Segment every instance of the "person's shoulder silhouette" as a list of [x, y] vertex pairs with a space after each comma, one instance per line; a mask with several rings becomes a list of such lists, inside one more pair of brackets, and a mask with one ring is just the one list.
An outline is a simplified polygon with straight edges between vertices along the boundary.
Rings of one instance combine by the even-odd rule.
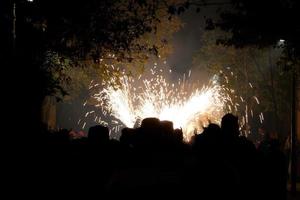
[[107, 143], [109, 140], [109, 129], [106, 127], [101, 125], [91, 126], [88, 132], [88, 140], [90, 144], [92, 144]]

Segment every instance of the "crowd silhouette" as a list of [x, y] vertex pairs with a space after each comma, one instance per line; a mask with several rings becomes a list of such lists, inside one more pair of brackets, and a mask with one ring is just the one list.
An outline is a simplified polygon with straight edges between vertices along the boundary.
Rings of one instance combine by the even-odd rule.
[[194, 135], [189, 143], [183, 141], [183, 134], [181, 129], [174, 129], [172, 121], [161, 121], [156, 118], [147, 118], [142, 120], [140, 128], [123, 128], [120, 140], [110, 139], [108, 128], [100, 125], [93, 126], [89, 129], [87, 137], [70, 139], [70, 131], [64, 130], [53, 133], [43, 133], [43, 154], [40, 160], [42, 166], [46, 166], [44, 171], [40, 172], [39, 183], [51, 183], [51, 186], [45, 187], [41, 184], [39, 190], [49, 194], [56, 194], [63, 192], [68, 195], [82, 194], [86, 196], [134, 198], [136, 197], [142, 199], [152, 197], [156, 198], [181, 196], [202, 199], [263, 199], [282, 200], [286, 199], [287, 163], [285, 155], [280, 149], [279, 141], [266, 133], [260, 144], [256, 146], [245, 137], [240, 135], [238, 118], [231, 114], [226, 114], [221, 121], [221, 126], [212, 123], [205, 127], [202, 133]]

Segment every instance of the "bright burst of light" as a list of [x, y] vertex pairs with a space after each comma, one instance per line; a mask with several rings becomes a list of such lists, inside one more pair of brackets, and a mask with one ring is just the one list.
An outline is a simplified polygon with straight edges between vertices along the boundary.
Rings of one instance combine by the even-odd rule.
[[[200, 83], [191, 82], [190, 79], [192, 73], [190, 69], [186, 78], [185, 73], [182, 79], [178, 79], [177, 82], [169, 82], [165, 77], [166, 73], [155, 64], [154, 67], [150, 69], [148, 74], [140, 75], [136, 78], [126, 75], [126, 72], [114, 67], [113, 69], [118, 71], [121, 77], [111, 76], [110, 80], [103, 81], [102, 84], [91, 81], [89, 89], [92, 91], [92, 99], [97, 101], [91, 104], [94, 110], [86, 112], [84, 117], [92, 119], [95, 122], [111, 128], [111, 137], [117, 138], [121, 128], [125, 127], [138, 127], [142, 119], [150, 117], [155, 117], [161, 120], [168, 120], [173, 122], [175, 128], [182, 128], [184, 134], [184, 138], [187, 142], [195, 133], [201, 133], [203, 128], [210, 123], [219, 123], [223, 115], [228, 112], [234, 113], [240, 117], [240, 128], [243, 135], [248, 136], [250, 132], [249, 120], [256, 116], [257, 111], [253, 112], [253, 104], [249, 101], [252, 99], [257, 105], [261, 104], [256, 96], [252, 96], [253, 98], [238, 96], [237, 92], [230, 87], [229, 81], [237, 77], [228, 66], [225, 71], [221, 70], [219, 75], [214, 75], [207, 85], [200, 87]], [[82, 124], [81, 128], [84, 129], [87, 125], [85, 120], [80, 119], [77, 124]], [[260, 111], [258, 115], [260, 123], [263, 123], [264, 119], [263, 113]], [[251, 82], [249, 82], [249, 89], [253, 90], [254, 88]], [[84, 101], [83, 106], [87, 106], [88, 101]], [[167, 70], [170, 75], [173, 70]], [[119, 83], [116, 87], [115, 83]]]
[[[119, 125], [115, 120], [115, 131], [119, 130], [120, 126], [133, 127], [142, 119], [149, 117], [155, 117], [161, 120], [168, 120], [173, 122], [175, 128], [182, 128], [185, 140], [189, 140], [194, 133], [198, 133], [210, 122], [218, 123], [224, 113], [225, 105], [229, 97], [221, 93], [223, 89], [218, 83], [215, 76], [206, 87], [205, 85], [200, 89], [194, 85], [185, 80], [185, 75], [183, 80], [179, 79], [177, 83], [168, 83], [163, 75], [159, 75], [152, 72], [152, 77], [147, 79], [135, 79], [125, 75], [120, 78], [121, 86], [117, 88], [108, 83], [97, 93], [93, 96], [101, 106], [103, 113], [115, 118], [121, 122]], [[188, 73], [190, 77], [191, 72]], [[111, 79], [112, 82], [116, 80]]]

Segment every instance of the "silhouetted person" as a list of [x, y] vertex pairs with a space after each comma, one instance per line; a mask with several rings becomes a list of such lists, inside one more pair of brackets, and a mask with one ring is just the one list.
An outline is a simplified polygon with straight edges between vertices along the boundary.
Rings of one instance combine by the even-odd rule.
[[258, 150], [261, 154], [264, 165], [262, 169], [265, 177], [265, 190], [267, 199], [281, 200], [285, 200], [287, 195], [286, 191], [287, 183], [287, 175], [288, 167], [285, 154], [280, 148], [280, 143], [278, 139], [277, 135], [275, 131], [270, 131], [265, 134], [265, 139], [259, 144]]
[[182, 129], [178, 129], [178, 128], [174, 130], [174, 134], [177, 141], [179, 142], [183, 142], [183, 133]]
[[212, 124], [212, 123], [207, 126], [209, 127], [205, 127], [202, 133], [198, 135], [195, 136], [194, 142], [193, 147], [194, 145], [194, 149], [199, 155], [199, 153], [203, 155], [201, 156], [214, 156], [211, 154], [214, 154], [218, 152], [221, 145], [221, 128], [216, 124]]
[[162, 127], [162, 131], [165, 133], [169, 134], [173, 134], [174, 130], [173, 126], [173, 122], [165, 120], [163, 121], [160, 122], [160, 123]]
[[192, 178], [188, 182], [192, 185], [193, 191], [198, 192], [194, 195], [198, 195], [200, 199], [215, 199], [224, 198], [224, 199], [231, 198], [232, 200], [232, 196], [227, 193], [233, 194], [237, 191], [229, 191], [228, 187], [229, 188], [233, 188], [235, 186], [232, 182], [234, 179], [233, 174], [234, 174], [230, 167], [226, 166], [222, 155], [221, 132], [221, 128], [216, 124], [210, 124], [204, 128], [202, 133], [194, 136], [194, 140], [192, 146], [193, 151], [196, 158], [195, 169], [191, 171], [190, 175]]
[[124, 145], [131, 146], [132, 148], [134, 137], [136, 132], [135, 129], [129, 128], [123, 128], [121, 132], [122, 132], [121, 136], [120, 137], [120, 142]]
[[97, 125], [90, 128], [88, 132], [88, 139], [89, 143], [93, 145], [98, 144], [106, 144], [109, 140], [109, 130], [108, 128], [101, 125]]
[[174, 133], [173, 122], [165, 120], [160, 122], [161, 127], [160, 144], [161, 145], [163, 149], [168, 150], [172, 150], [172, 148], [175, 148], [175, 137]]
[[144, 151], [145, 150], [149, 152], [151, 152], [159, 148], [159, 144], [160, 138], [162, 132], [161, 129], [160, 120], [156, 118], [144, 118], [141, 123], [141, 127], [137, 129], [137, 133], [135, 137], [135, 144], [133, 145], [139, 149]]
[[111, 151], [111, 146], [114, 146], [115, 150], [117, 145], [111, 145], [110, 141], [109, 136], [109, 129], [101, 125], [97, 125], [89, 128], [88, 135], [88, 142], [87, 155], [82, 159], [81, 163], [78, 163], [77, 167], [80, 167], [83, 172], [84, 169], [84, 173], [80, 176], [81, 180], [78, 180], [84, 183], [82, 187], [87, 191], [87, 195], [93, 196], [94, 195], [99, 195], [104, 189], [104, 187], [112, 173], [114, 160], [113, 159], [114, 152]]
[[228, 113], [222, 117], [221, 124], [222, 133], [223, 133], [225, 137], [230, 138], [234, 138], [239, 136], [240, 134], [239, 130], [238, 117], [237, 117], [232, 114]]
[[157, 118], [146, 118], [142, 120], [140, 128], [141, 127], [143, 129], [148, 130], [146, 129], [151, 130], [156, 129], [160, 127], [160, 120]]
[[254, 144], [245, 137], [240, 135], [239, 128], [238, 117], [233, 115], [234, 114], [228, 114], [224, 115], [221, 121], [222, 140], [222, 147], [221, 151], [223, 155], [228, 167], [234, 169], [234, 177], [231, 179], [235, 180], [236, 188], [237, 192], [235, 198], [252, 199], [256, 198], [260, 193], [259, 189], [262, 187], [259, 185], [261, 177], [258, 176], [258, 155]]

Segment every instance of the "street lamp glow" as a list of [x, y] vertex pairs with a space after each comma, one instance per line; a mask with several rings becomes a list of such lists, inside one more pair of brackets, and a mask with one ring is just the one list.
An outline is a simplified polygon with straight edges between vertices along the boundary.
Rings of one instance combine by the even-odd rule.
[[281, 46], [285, 44], [285, 40], [283, 39], [279, 39], [278, 44], [277, 42], [278, 46]]

